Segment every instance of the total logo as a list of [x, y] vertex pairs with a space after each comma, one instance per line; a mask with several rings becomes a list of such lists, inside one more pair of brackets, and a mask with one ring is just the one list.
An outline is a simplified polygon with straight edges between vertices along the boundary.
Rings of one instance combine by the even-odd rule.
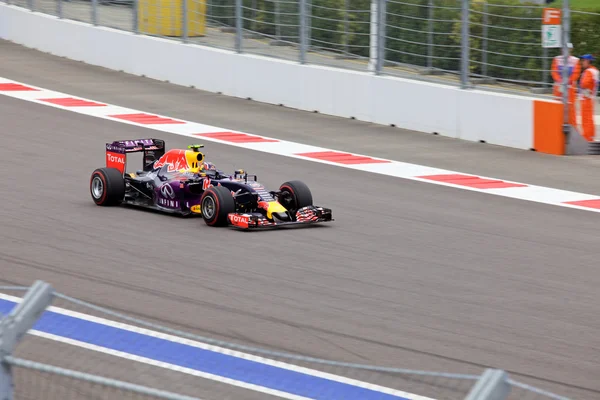
[[248, 221], [248, 217], [246, 216], [234, 215], [230, 215], [230, 219], [232, 223], [247, 223]]
[[123, 156], [115, 156], [111, 154], [107, 154], [107, 161], [112, 163], [116, 163], [125, 164], [125, 160]]

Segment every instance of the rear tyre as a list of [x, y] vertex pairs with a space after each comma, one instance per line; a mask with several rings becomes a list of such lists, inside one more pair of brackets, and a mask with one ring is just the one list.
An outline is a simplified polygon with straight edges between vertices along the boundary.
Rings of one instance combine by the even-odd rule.
[[124, 179], [120, 171], [114, 168], [99, 168], [92, 173], [90, 181], [90, 191], [93, 201], [100, 206], [113, 206], [121, 204], [125, 195], [125, 184]]
[[300, 181], [289, 181], [282, 184], [279, 189], [281, 193], [278, 200], [292, 215], [294, 217], [297, 210], [304, 207], [312, 205], [313, 201], [311, 192], [307, 185]]
[[214, 186], [205, 190], [201, 198], [201, 214], [206, 224], [210, 226], [224, 226], [228, 225], [228, 213], [235, 213], [235, 202], [229, 190], [222, 186]]

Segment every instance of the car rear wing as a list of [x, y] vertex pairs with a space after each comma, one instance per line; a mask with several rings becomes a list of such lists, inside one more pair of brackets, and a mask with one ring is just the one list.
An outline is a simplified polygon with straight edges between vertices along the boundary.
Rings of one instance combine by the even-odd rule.
[[127, 154], [134, 153], [143, 152], [142, 170], [146, 171], [151, 170], [154, 162], [164, 155], [165, 151], [165, 144], [164, 140], [151, 138], [146, 139], [124, 140], [106, 143], [106, 168], [116, 168], [123, 174], [126, 172]]

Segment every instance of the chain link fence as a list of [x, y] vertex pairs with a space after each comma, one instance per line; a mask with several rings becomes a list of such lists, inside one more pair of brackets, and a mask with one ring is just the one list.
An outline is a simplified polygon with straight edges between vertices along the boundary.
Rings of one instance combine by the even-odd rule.
[[[184, 0], [3, 0], [10, 4], [68, 19], [191, 43], [296, 61], [443, 82], [449, 84], [543, 94], [551, 93], [552, 80], [550, 68], [554, 57], [560, 54], [561, 49], [543, 49], [541, 41], [542, 5], [522, 0]], [[572, 36], [576, 54], [595, 52], [600, 44], [600, 32], [595, 28], [600, 22], [600, 3], [597, 12], [571, 10]], [[464, 1], [468, 15], [468, 29], [463, 29], [462, 21]], [[468, 66], [468, 82], [460, 82], [463, 65]], [[468, 63], [461, 62], [466, 56]]]
[[[126, 315], [55, 292], [46, 284], [38, 282], [31, 287], [0, 287], [0, 357], [4, 370], [0, 367], [0, 398], [12, 400], [6, 393], [6, 377], [10, 377], [14, 386], [14, 399], [48, 400], [95, 399], [167, 399], [172, 400], [263, 399], [269, 395], [282, 398], [311, 398], [328, 399], [373, 398], [373, 392], [349, 392], [349, 387], [358, 390], [374, 390], [382, 398], [431, 400], [435, 399], [502, 400], [563, 400], [568, 398], [510, 379], [503, 371], [491, 370], [470, 374], [422, 371], [398, 368], [347, 363], [254, 347], [204, 337], [173, 329]], [[12, 329], [22, 329], [24, 335], [10, 348]], [[14, 312], [21, 303], [21, 312]]]
[[540, 11], [539, 7], [520, 5], [507, 5], [500, 3], [482, 2], [474, 5], [471, 10], [472, 15], [470, 35], [471, 47], [471, 61], [472, 75], [477, 77], [490, 78], [499, 81], [532, 85], [544, 85], [549, 83], [551, 58], [559, 54], [559, 50], [553, 48], [550, 55], [548, 49], [542, 48], [540, 41], [541, 36]]

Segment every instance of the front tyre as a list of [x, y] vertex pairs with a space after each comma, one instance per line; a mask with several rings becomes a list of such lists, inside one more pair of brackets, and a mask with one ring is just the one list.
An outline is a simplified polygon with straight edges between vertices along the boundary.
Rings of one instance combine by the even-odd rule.
[[295, 217], [295, 212], [304, 207], [312, 205], [313, 201], [311, 192], [307, 185], [300, 181], [289, 181], [282, 184], [279, 189], [280, 193], [278, 201]]
[[201, 214], [206, 224], [210, 226], [224, 226], [228, 225], [228, 215], [235, 212], [235, 202], [229, 190], [222, 186], [214, 186], [205, 190], [201, 198]]
[[90, 181], [90, 191], [92, 198], [96, 205], [101, 206], [112, 206], [121, 204], [125, 195], [125, 184], [124, 179], [120, 171], [114, 168], [99, 168], [92, 173]]

